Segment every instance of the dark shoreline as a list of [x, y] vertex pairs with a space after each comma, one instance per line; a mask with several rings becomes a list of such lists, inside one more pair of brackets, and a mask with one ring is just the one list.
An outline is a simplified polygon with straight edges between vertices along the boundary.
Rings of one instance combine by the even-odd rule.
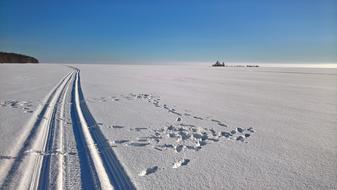
[[32, 63], [39, 63], [38, 59], [37, 59], [33, 57], [21, 54], [14, 53], [0, 52], [0, 63]]

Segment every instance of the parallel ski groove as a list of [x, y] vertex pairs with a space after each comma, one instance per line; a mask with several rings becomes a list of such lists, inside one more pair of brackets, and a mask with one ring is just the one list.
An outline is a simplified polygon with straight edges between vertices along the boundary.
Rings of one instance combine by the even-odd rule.
[[[59, 190], [68, 188], [65, 176], [68, 176], [68, 171], [64, 162], [64, 147], [68, 145], [64, 139], [64, 120], [66, 117], [67, 109], [65, 105], [67, 95], [70, 95], [70, 109], [69, 113], [72, 123], [72, 135], [76, 144], [79, 162], [81, 181], [81, 187], [85, 189], [136, 189], [126, 172], [107, 142], [107, 141], [90, 112], [86, 104], [81, 87], [80, 80], [80, 70], [74, 67], [70, 67], [74, 70], [66, 75], [54, 88], [47, 97], [44, 105], [35, 112], [29, 124], [31, 129], [11, 166], [6, 170], [7, 174], [0, 187], [0, 189], [57, 189]], [[71, 92], [68, 91], [71, 87]]]
[[[50, 117], [50, 122], [47, 140], [46, 146], [44, 152], [51, 153], [43, 156], [43, 162], [41, 168], [39, 182], [39, 189], [47, 189], [50, 187], [57, 189], [63, 189], [63, 180], [62, 176], [63, 168], [62, 158], [63, 158], [62, 144], [57, 144], [57, 139], [56, 141], [57, 136], [61, 137], [60, 139], [62, 140], [62, 136], [63, 120], [57, 120], [56, 115], [59, 111], [61, 118], [64, 112], [64, 106], [66, 94], [70, 84], [71, 79], [73, 75], [73, 73], [62, 88], [62, 91], [58, 97], [56, 105], [53, 108], [53, 113], [51, 119]], [[52, 180], [50, 175], [51, 173], [51, 165], [54, 164], [58, 164], [58, 169], [57, 173], [56, 180]], [[52, 158], [55, 154], [57, 162], [53, 163]], [[60, 150], [58, 150], [58, 155], [56, 151], [57, 146], [59, 146]], [[50, 154], [54, 152], [54, 155]]]
[[[37, 138], [46, 130], [42, 127], [48, 128], [48, 123], [50, 122], [50, 118], [48, 118], [49, 113], [50, 115], [51, 106], [55, 106], [53, 104], [57, 95], [61, 88], [65, 85], [65, 81], [69, 80], [71, 73], [68, 73], [56, 86], [49, 94], [47, 99], [45, 103], [42, 107], [37, 110], [39, 114], [33, 114], [33, 119], [28, 123], [32, 124], [31, 130], [18, 153], [16, 158], [12, 164], [2, 185], [1, 184], [1, 189], [8, 189], [13, 188], [13, 182], [16, 178], [20, 178], [21, 181], [22, 182], [14, 186], [19, 186], [16, 188], [25, 187], [27, 184], [29, 187], [29, 189], [37, 189], [37, 183], [36, 178], [38, 178], [39, 174], [40, 161], [39, 156], [36, 156], [36, 159], [32, 158], [32, 155], [27, 155], [26, 151], [30, 148], [34, 148], [38, 144], [44, 144], [45, 136], [42, 140]], [[23, 170], [23, 176], [15, 177], [18, 173], [17, 171], [22, 165], [22, 161], [29, 160], [26, 162], [35, 162], [28, 166], [32, 169]], [[45, 144], [41, 146], [45, 147]], [[36, 142], [39, 141], [40, 143]]]
[[[65, 125], [64, 123], [64, 119], [66, 119], [65, 114], [65, 109], [66, 99], [70, 86], [71, 86], [69, 81], [65, 90], [64, 95], [62, 99], [60, 111], [60, 117], [62, 118], [64, 118], [59, 121], [59, 151], [63, 153], [64, 153], [64, 151], [63, 144], [64, 146], [63, 135], [64, 131], [63, 129]], [[57, 157], [58, 172], [56, 180], [57, 181], [56, 185], [56, 189], [59, 190], [65, 189], [64, 188], [64, 180], [63, 182], [64, 177], [63, 175], [65, 170], [64, 167], [64, 155], [62, 154]], [[73, 75], [72, 73], [72, 78], [70, 81], [73, 80], [74, 73]]]
[[81, 126], [80, 126], [84, 136], [87, 148], [89, 149], [89, 153], [96, 171], [98, 178], [100, 187], [103, 189], [113, 189], [113, 188], [109, 180], [109, 178], [105, 170], [103, 163], [99, 154], [98, 150], [96, 149], [95, 142], [93, 139], [89, 130], [89, 126], [87, 125], [85, 117], [82, 112], [80, 103], [79, 94], [79, 72], [76, 73], [75, 84], [75, 101], [76, 109]]
[[78, 70], [75, 81], [75, 86], [74, 90], [75, 100], [76, 110], [79, 116], [82, 132], [85, 136], [86, 141], [86, 145], [91, 152], [90, 154], [94, 163], [95, 168], [98, 178], [101, 189], [112, 189], [111, 185], [116, 189], [135, 189], [135, 188], [130, 179], [124, 170], [116, 156], [108, 144], [106, 139], [97, 125], [86, 104], [83, 95], [80, 83], [80, 71]]

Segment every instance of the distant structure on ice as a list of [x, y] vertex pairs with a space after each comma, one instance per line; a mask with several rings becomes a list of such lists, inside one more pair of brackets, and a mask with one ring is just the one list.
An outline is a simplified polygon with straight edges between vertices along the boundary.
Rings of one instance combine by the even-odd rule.
[[259, 67], [259, 65], [246, 65], [246, 67]]
[[228, 65], [227, 63], [227, 66], [224, 62], [220, 63], [219, 61], [215, 61], [217, 62], [211, 66], [214, 67], [259, 67], [259, 65]]
[[216, 63], [211, 66], [214, 67], [225, 67], [224, 61], [223, 63], [220, 63], [218, 60]]

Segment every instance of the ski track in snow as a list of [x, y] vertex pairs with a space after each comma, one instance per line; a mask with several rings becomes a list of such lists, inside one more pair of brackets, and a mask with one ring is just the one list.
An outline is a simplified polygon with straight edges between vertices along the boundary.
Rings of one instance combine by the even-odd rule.
[[[80, 81], [80, 70], [76, 68], [72, 67], [73, 71], [67, 74], [48, 95], [44, 103], [34, 112], [32, 117], [28, 124], [29, 131], [27, 132], [20, 148], [10, 156], [12, 159], [6, 159], [6, 164], [0, 168], [0, 172], [7, 174], [0, 180], [0, 189], [71, 189], [71, 181], [67, 178], [74, 173], [80, 173], [81, 183], [81, 188], [86, 189], [136, 189], [120, 163], [90, 112], [86, 104], [82, 91]], [[72, 160], [77, 160], [79, 167], [77, 171], [71, 171]], [[68, 147], [76, 147], [76, 151], [70, 151]], [[67, 96], [70, 102], [67, 104]]]

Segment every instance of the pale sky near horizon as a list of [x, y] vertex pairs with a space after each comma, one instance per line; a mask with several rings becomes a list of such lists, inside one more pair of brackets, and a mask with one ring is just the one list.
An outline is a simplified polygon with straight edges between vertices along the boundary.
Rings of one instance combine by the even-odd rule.
[[157, 62], [211, 62], [217, 60], [229, 62], [243, 62], [328, 63], [337, 62], [337, 0], [239, 0], [235, 1], [213, 0], [206, 1], [200, 0], [148, 0], [140, 1], [132, 0], [68, 1], [34, 0], [30, 1], [18, 0], [0, 0], [0, 51], [24, 53], [36, 57], [42, 62], [104, 63]]

